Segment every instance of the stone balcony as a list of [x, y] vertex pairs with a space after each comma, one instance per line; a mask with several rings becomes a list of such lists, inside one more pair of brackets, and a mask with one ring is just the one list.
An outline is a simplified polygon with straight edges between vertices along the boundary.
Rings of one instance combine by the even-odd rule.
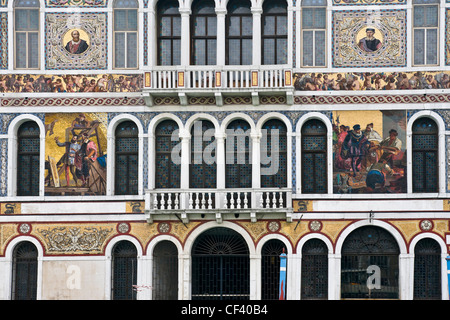
[[251, 100], [251, 104], [258, 105], [262, 96], [284, 96], [287, 104], [293, 104], [293, 75], [292, 70], [278, 65], [270, 66], [187, 66], [183, 67], [175, 66], [161, 66], [155, 67], [150, 71], [145, 72], [144, 77], [144, 85], [143, 89], [144, 97], [148, 106], [155, 106], [155, 99], [163, 97], [177, 97], [181, 105], [189, 105], [189, 98], [204, 97], [209, 97], [214, 98], [216, 106], [223, 106], [225, 97], [240, 96], [248, 96]]
[[259, 189], [185, 189], [167, 189], [145, 190], [145, 212], [147, 220], [151, 224], [156, 216], [176, 215], [185, 223], [189, 222], [190, 216], [199, 215], [203, 217], [207, 215], [214, 215], [215, 219], [219, 223], [223, 221], [224, 214], [233, 214], [234, 216], [249, 217], [253, 223], [257, 220], [258, 214], [264, 214], [265, 219], [269, 217], [269, 214], [283, 215], [289, 223], [292, 221], [292, 190], [288, 188], [263, 188]]

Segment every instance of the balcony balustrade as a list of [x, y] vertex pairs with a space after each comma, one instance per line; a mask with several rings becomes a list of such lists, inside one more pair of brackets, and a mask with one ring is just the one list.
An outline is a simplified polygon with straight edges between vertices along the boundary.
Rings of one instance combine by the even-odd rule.
[[144, 93], [148, 93], [150, 98], [154, 96], [172, 96], [178, 94], [182, 105], [186, 95], [198, 96], [202, 95], [206, 96], [211, 95], [215, 95], [218, 105], [222, 95], [239, 93], [245, 95], [246, 93], [257, 97], [258, 94], [282, 94], [291, 96], [293, 90], [292, 81], [292, 71], [276, 65], [272, 66], [258, 66], [256, 69], [251, 66], [225, 66], [221, 67], [213, 66], [187, 66], [182, 68], [178, 66], [158, 66], [145, 73], [144, 89]]
[[292, 191], [288, 188], [263, 188], [259, 189], [189, 189], [185, 190], [181, 189], [166, 189], [146, 190], [145, 197], [145, 210], [148, 222], [153, 222], [154, 215], [169, 214], [180, 214], [183, 221], [185, 222], [189, 221], [189, 215], [198, 214], [207, 214], [214, 213], [217, 220], [221, 220], [224, 213], [249, 214], [253, 222], [256, 221], [256, 213], [281, 213], [286, 214], [287, 221], [291, 221], [292, 207]]

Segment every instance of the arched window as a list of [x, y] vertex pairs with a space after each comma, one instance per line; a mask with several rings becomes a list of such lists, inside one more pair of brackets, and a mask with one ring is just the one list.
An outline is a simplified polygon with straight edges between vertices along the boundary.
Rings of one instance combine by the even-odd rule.
[[37, 280], [38, 262], [37, 264], [38, 253], [37, 249], [31, 242], [25, 241], [18, 244], [15, 248], [13, 254], [12, 291], [12, 299], [17, 300], [36, 300], [37, 294]]
[[326, 43], [326, 0], [302, 0], [302, 67], [326, 67], [326, 54], [327, 50]]
[[264, 123], [262, 127], [261, 152], [261, 187], [266, 188], [283, 188], [287, 187], [287, 129], [285, 124], [281, 120], [271, 119]]
[[195, 240], [192, 249], [192, 300], [248, 300], [250, 296], [250, 266], [249, 249], [243, 237], [237, 232], [228, 228], [218, 227], [207, 230]]
[[345, 240], [342, 248], [341, 271], [341, 298], [370, 299], [399, 299], [399, 258], [400, 250], [394, 237], [388, 232], [380, 227], [370, 226], [364, 226], [353, 231]]
[[194, 65], [216, 65], [217, 28], [217, 20], [215, 10], [215, 5], [213, 0], [195, 0], [192, 6], [191, 25], [191, 63]]
[[301, 300], [312, 299], [321, 299], [326, 300], [328, 297], [328, 249], [326, 245], [322, 240], [316, 239], [311, 239], [306, 242], [302, 248], [301, 295]]
[[325, 124], [321, 120], [313, 119], [308, 121], [302, 126], [301, 139], [301, 148], [302, 156], [301, 160], [302, 170], [302, 193], [327, 193], [327, 129]]
[[178, 251], [176, 247], [172, 242], [166, 240], [159, 243], [155, 246], [153, 257], [153, 279], [152, 286], [153, 300], [176, 300], [178, 297]]
[[18, 139], [17, 172], [17, 196], [39, 196], [40, 164], [40, 131], [36, 122], [32, 121], [27, 121], [20, 126], [18, 130]]
[[39, 69], [40, 52], [39, 37], [39, 27], [40, 21], [39, 17], [40, 13], [40, 5], [39, 0], [16, 0], [14, 3], [14, 16], [15, 56], [15, 69]]
[[111, 298], [114, 300], [136, 300], [136, 292], [133, 287], [133, 285], [137, 285], [137, 249], [130, 241], [119, 241], [114, 247], [112, 253], [112, 293]]
[[414, 258], [414, 299], [430, 299], [439, 300], [442, 298], [441, 287], [441, 249], [439, 245], [435, 240], [427, 238], [428, 239], [423, 239], [418, 242], [415, 247]]
[[179, 11], [179, 5], [177, 0], [159, 0], [157, 6], [158, 29], [157, 33], [158, 55], [158, 65], [179, 65], [181, 57], [181, 17]]
[[252, 65], [252, 42], [253, 28], [251, 8], [251, 3], [247, 0], [231, 0], [227, 6], [226, 29], [226, 65]]
[[114, 68], [125, 68], [132, 69], [138, 67], [138, 4], [136, 0], [115, 0], [114, 5]]
[[[280, 255], [283, 253], [287, 254], [287, 249], [285, 245], [279, 240], [270, 240], [263, 245], [261, 252], [261, 265], [262, 269], [261, 276], [261, 283], [262, 291], [261, 296], [262, 300], [278, 300], [280, 296], [279, 288], [280, 286]], [[286, 296], [286, 292], [284, 292], [284, 296]]]
[[117, 126], [115, 133], [115, 195], [138, 195], [138, 160], [139, 148], [138, 129], [135, 123], [131, 121], [124, 121]]
[[436, 122], [429, 118], [423, 117], [415, 121], [412, 128], [412, 170], [413, 192], [438, 192], [439, 181], [438, 158], [438, 128]]
[[227, 133], [226, 145], [226, 188], [251, 188], [252, 184], [252, 165], [250, 157], [251, 146], [250, 135], [250, 126], [245, 120], [234, 120], [227, 126], [226, 135]]
[[156, 188], [166, 189], [171, 188], [180, 188], [180, 172], [181, 164], [178, 159], [173, 159], [174, 148], [179, 145], [178, 130], [179, 130], [178, 125], [174, 120], [164, 120], [156, 126], [155, 137], [155, 162], [158, 166], [158, 168], [155, 172], [155, 184]]
[[287, 33], [287, 4], [285, 0], [267, 0], [263, 2], [262, 24], [263, 22], [262, 35], [262, 58], [263, 64], [287, 64]]
[[216, 160], [215, 162], [216, 153], [215, 129], [213, 124], [209, 121], [203, 120], [199, 120], [194, 123], [191, 130], [191, 152], [190, 175], [190, 188], [216, 188], [217, 173]]
[[439, 47], [439, 0], [413, 0], [413, 63], [415, 66], [426, 65], [438, 65], [439, 59], [438, 49]]

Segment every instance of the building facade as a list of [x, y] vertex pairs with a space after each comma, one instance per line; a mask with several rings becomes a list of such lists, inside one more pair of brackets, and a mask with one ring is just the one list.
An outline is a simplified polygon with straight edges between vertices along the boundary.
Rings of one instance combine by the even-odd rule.
[[[0, 299], [139, 299], [146, 300], [249, 299], [328, 300], [351, 299], [448, 299], [447, 259], [450, 242], [450, 184], [448, 155], [450, 151], [450, 26], [450, 2], [446, 0], [263, 0], [0, 0], [0, 230]], [[286, 253], [286, 277], [280, 290], [280, 254]]]

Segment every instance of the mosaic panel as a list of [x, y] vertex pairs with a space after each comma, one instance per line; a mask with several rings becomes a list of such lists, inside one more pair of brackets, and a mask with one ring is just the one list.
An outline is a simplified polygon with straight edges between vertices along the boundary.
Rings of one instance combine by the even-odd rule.
[[347, 90], [351, 91], [374, 90], [411, 90], [434, 89], [445, 89], [450, 88], [450, 71], [438, 71], [430, 72], [415, 71], [411, 72], [353, 72], [331, 73], [294, 73], [294, 89], [304, 91], [340, 91]]
[[142, 74], [106, 74], [94, 75], [82, 74], [72, 75], [68, 74], [64, 75], [57, 75], [10, 74], [6, 75], [0, 75], [0, 93], [13, 93], [21, 92], [25, 93], [40, 92], [52, 93], [79, 92], [85, 93], [126, 92], [141, 92], [143, 85], [143, 78]]
[[1, 139], [0, 142], [0, 196], [6, 196], [7, 194], [7, 173], [8, 159], [7, 154], [8, 148], [7, 143], [7, 139]]
[[[448, 8], [446, 8], [445, 19], [446, 23], [445, 32], [445, 63], [446, 65], [450, 65], [450, 25], [449, 26], [450, 20], [450, 9]], [[445, 2], [450, 2], [449, 0], [448, 0]]]
[[7, 53], [8, 43], [8, 23], [7, 14], [6, 12], [2, 12], [1, 14], [0, 12], [0, 69], [7, 69], [8, 67], [8, 57]]
[[108, 28], [107, 23], [107, 14], [99, 12], [89, 13], [85, 12], [75, 13], [46, 13], [46, 20], [45, 33], [46, 37], [45, 48], [45, 52], [46, 68], [50, 70], [78, 70], [107, 69], [107, 32]]
[[332, 51], [333, 67], [401, 67], [406, 66], [406, 19], [407, 15], [406, 10], [378, 10], [374, 11], [366, 10], [362, 10], [348, 11], [333, 11], [333, 44]]
[[45, 152], [46, 169], [45, 176], [45, 194], [50, 195], [106, 195], [106, 149], [107, 143], [106, 139], [107, 117], [106, 113], [89, 113], [83, 114], [73, 113], [59, 114], [47, 114], [45, 120], [46, 133]]
[[59, 7], [57, 8], [66, 7], [106, 7], [109, 1], [105, 0], [46, 0], [46, 7]]
[[0, 0], [0, 8], [3, 7], [7, 7], [8, 1], [6, 0]]
[[406, 0], [333, 0], [333, 5], [342, 5], [340, 6], [347, 5], [397, 5], [402, 5], [406, 4]]
[[392, 111], [387, 110], [383, 111], [373, 110], [375, 111], [333, 111], [333, 168], [334, 193], [406, 193], [406, 110]]

